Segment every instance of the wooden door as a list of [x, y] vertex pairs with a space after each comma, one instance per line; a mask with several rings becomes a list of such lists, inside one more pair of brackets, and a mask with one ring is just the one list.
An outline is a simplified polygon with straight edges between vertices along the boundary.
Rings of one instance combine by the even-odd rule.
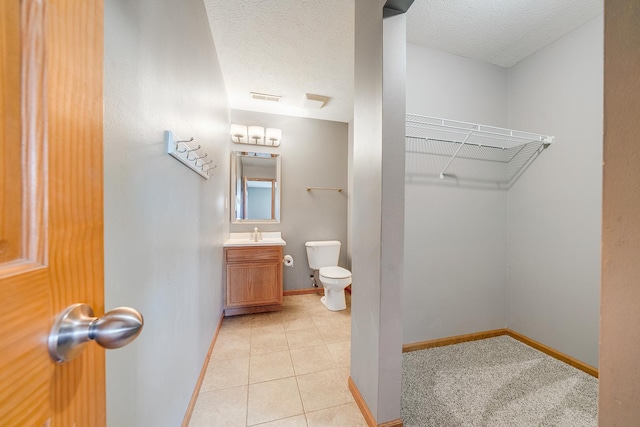
[[102, 92], [103, 76], [103, 0], [1, 0], [0, 5], [0, 304], [0, 426], [105, 426], [104, 350], [91, 342], [80, 357], [65, 364], [54, 364], [48, 356], [47, 336], [57, 314], [73, 303], [88, 303], [98, 316], [104, 312], [103, 293]]

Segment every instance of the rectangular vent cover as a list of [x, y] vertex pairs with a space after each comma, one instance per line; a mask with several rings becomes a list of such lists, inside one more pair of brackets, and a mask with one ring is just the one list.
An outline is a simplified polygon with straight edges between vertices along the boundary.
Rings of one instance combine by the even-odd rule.
[[269, 94], [260, 93], [254, 92], [250, 92], [252, 99], [264, 101], [276, 102], [280, 102], [281, 98], [281, 96]]

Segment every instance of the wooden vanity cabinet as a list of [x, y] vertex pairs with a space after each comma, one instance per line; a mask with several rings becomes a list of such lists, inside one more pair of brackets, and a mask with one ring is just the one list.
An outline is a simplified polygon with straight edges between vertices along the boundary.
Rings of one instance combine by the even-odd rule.
[[283, 295], [283, 263], [282, 246], [253, 246], [249, 247], [224, 247], [224, 256], [226, 268], [226, 281], [225, 316], [281, 310]]

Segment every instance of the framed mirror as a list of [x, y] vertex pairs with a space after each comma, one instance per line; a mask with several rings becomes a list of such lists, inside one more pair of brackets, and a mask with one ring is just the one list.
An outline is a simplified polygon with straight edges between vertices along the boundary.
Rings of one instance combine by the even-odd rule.
[[233, 151], [231, 155], [231, 192], [232, 198], [231, 223], [280, 223], [280, 186], [281, 180], [280, 165], [281, 159], [279, 154], [238, 151]]

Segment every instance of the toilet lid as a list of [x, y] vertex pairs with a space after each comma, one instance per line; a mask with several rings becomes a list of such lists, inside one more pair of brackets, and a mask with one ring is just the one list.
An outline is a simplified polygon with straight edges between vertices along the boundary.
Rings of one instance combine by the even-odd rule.
[[338, 279], [342, 279], [346, 278], [351, 277], [351, 272], [348, 270], [338, 266], [329, 266], [320, 268], [319, 273], [322, 276], [329, 278]]

